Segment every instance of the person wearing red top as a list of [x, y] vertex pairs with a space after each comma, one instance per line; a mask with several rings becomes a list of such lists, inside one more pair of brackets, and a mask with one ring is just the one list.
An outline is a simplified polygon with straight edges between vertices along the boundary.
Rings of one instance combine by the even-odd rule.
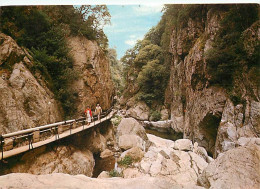
[[86, 119], [88, 123], [87, 125], [90, 125], [91, 121], [91, 117], [93, 119], [91, 110], [89, 106], [88, 106], [84, 113], [85, 113]]

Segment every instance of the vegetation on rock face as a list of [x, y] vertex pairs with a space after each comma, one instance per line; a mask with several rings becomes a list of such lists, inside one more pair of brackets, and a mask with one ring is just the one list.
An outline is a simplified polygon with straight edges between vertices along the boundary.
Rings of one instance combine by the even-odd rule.
[[101, 26], [109, 22], [110, 16], [106, 6], [100, 5], [96, 6], [82, 6], [78, 7], [68, 6], [31, 6], [1, 7], [1, 14], [0, 31], [10, 36], [17, 41], [18, 45], [26, 47], [33, 57], [34, 59], [34, 65], [31, 69], [33, 73], [40, 72], [50, 89], [54, 92], [55, 96], [61, 103], [66, 117], [68, 116], [72, 116], [75, 111], [74, 102], [78, 95], [70, 89], [70, 84], [79, 76], [72, 68], [72, 59], [69, 55], [69, 50], [66, 44], [66, 37], [73, 35], [80, 35], [92, 40], [97, 40], [100, 46], [106, 51], [108, 41]]
[[131, 165], [133, 162], [133, 160], [131, 156], [127, 155], [122, 159], [122, 160], [118, 162], [119, 165], [127, 167]]
[[110, 177], [122, 177], [122, 173], [121, 175], [117, 170], [114, 169], [110, 171], [109, 174]]
[[[163, 104], [164, 98], [164, 92], [166, 88], [169, 76], [169, 65], [167, 61], [167, 52], [159, 44], [161, 33], [157, 31], [157, 28], [152, 28], [142, 41], [138, 41], [134, 48], [127, 51], [121, 60], [124, 66], [124, 74], [126, 81], [126, 85], [128, 88], [124, 91], [124, 95], [126, 96], [136, 95], [137, 99], [145, 102], [148, 106], [152, 106], [155, 104]], [[134, 90], [130, 89], [131, 83], [138, 89]]]
[[206, 54], [207, 67], [208, 71], [211, 76], [210, 80], [211, 84], [215, 85], [219, 85], [227, 89], [232, 101], [236, 104], [242, 102], [241, 97], [241, 93], [233, 90], [237, 87], [234, 81], [235, 78], [240, 77], [243, 72], [249, 73], [253, 73], [250, 77], [250, 81], [258, 81], [258, 86], [260, 78], [259, 51], [259, 41], [254, 44], [251, 48], [252, 53], [247, 53], [246, 46], [245, 47], [244, 42], [251, 39], [243, 37], [246, 30], [254, 23], [258, 20], [258, 5], [231, 5], [226, 7], [225, 5], [226, 11], [222, 20], [220, 24], [221, 28], [214, 40], [213, 48], [210, 49]]
[[110, 66], [112, 80], [114, 84], [117, 95], [120, 95], [123, 91], [125, 82], [123, 77], [122, 76], [123, 71], [123, 67], [120, 61], [117, 60], [117, 54], [115, 49], [108, 49], [108, 55]]
[[151, 111], [150, 114], [150, 120], [153, 121], [157, 121], [161, 120], [161, 113], [160, 112], [155, 110], [156, 111]]
[[113, 125], [114, 126], [118, 126], [120, 123], [122, 119], [122, 117], [118, 115], [115, 115], [111, 120], [111, 121]]
[[[194, 32], [195, 37], [187, 34], [181, 44], [179, 57], [183, 62], [185, 57], [189, 54], [197, 39], [200, 39], [201, 43], [200, 48], [204, 48], [207, 37], [205, 30], [208, 15], [218, 12], [224, 16], [221, 20], [220, 27], [215, 36], [212, 47], [204, 55], [207, 67], [205, 71], [209, 78], [202, 77], [197, 79], [209, 80], [209, 85], [217, 85], [226, 89], [231, 99], [238, 103], [242, 103], [244, 99], [240, 99], [242, 93], [234, 80], [238, 80], [242, 73], [249, 73], [249, 80], [256, 86], [260, 86], [259, 51], [259, 41], [252, 41], [247, 44], [248, 38], [246, 30], [259, 19], [259, 5], [249, 5], [164, 5], [164, 13], [158, 25], [150, 30], [142, 41], [138, 41], [134, 48], [129, 49], [121, 60], [124, 66], [124, 74], [126, 81], [126, 87], [124, 91], [124, 97], [128, 98], [135, 96], [137, 100], [143, 101], [153, 109], [164, 104], [164, 95], [169, 77], [171, 64], [174, 60], [172, 54], [168, 53], [171, 49], [178, 50], [176, 47], [170, 47], [170, 41], [177, 36], [181, 36], [183, 31], [186, 31], [189, 26], [193, 30], [192, 21], [199, 23], [198, 28], [198, 32]], [[255, 27], [259, 26], [258, 22]]]

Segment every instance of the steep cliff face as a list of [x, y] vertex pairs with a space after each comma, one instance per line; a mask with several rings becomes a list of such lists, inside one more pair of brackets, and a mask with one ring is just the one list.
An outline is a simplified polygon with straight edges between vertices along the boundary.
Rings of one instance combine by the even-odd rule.
[[96, 42], [88, 40], [83, 37], [70, 37], [68, 40], [68, 44], [71, 49], [70, 52], [73, 58], [74, 62], [74, 69], [78, 72], [80, 76], [77, 81], [72, 84], [72, 87], [77, 94], [78, 94], [78, 98], [76, 102], [77, 111], [76, 115], [80, 115], [84, 110], [87, 106], [94, 108], [98, 102], [103, 109], [108, 109], [111, 105], [112, 101], [112, 97], [114, 90], [112, 82], [110, 73], [109, 62], [106, 57], [104, 53], [100, 48]]
[[2, 134], [19, 130], [33, 127], [61, 120], [61, 116], [58, 104], [54, 98], [53, 93], [46, 87], [46, 83], [42, 80], [40, 75], [36, 73], [37, 77], [32, 74], [29, 69], [33, 63], [32, 58], [24, 49], [20, 48], [12, 38], [0, 32], [0, 104], [0, 133]]
[[[170, 81], [166, 95], [169, 104], [171, 104], [171, 118], [173, 121], [173, 128], [184, 133], [184, 137], [196, 141], [210, 152], [216, 156], [219, 153], [235, 147], [237, 140], [241, 137], [259, 137], [260, 132], [259, 125], [260, 112], [259, 93], [259, 87], [250, 77], [250, 69], [242, 63], [239, 65], [243, 71], [232, 78], [233, 80], [232, 93], [236, 95], [241, 94], [241, 100], [236, 102], [229, 93], [231, 92], [221, 85], [215, 85], [211, 83], [211, 76], [208, 71], [208, 63], [204, 55], [213, 47], [213, 42], [216, 37], [217, 33], [221, 29], [220, 23], [226, 13], [223, 11], [215, 11], [208, 9], [204, 17], [189, 18], [186, 27], [177, 28], [173, 28], [171, 36], [170, 49], [172, 56], [171, 72]], [[248, 28], [242, 32], [243, 44], [248, 57], [256, 50], [259, 43], [260, 32], [257, 28], [260, 22], [256, 22]]]

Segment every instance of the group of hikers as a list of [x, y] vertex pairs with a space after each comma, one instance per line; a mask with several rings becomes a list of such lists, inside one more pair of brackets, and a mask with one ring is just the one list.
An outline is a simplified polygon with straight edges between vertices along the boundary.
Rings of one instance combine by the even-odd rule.
[[[91, 121], [92, 119], [93, 121], [93, 117], [92, 112], [89, 106], [86, 107], [88, 108], [84, 111], [86, 118], [86, 120], [88, 124], [86, 125], [90, 125]], [[100, 120], [100, 116], [102, 112], [102, 109], [98, 103], [95, 109], [95, 115], [97, 115], [98, 119], [99, 120]]]

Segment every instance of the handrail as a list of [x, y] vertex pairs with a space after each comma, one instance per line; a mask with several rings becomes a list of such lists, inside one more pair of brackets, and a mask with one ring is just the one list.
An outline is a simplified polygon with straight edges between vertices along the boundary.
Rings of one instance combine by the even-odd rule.
[[[1, 153], [0, 156], [0, 160], [3, 161], [4, 155], [4, 151], [8, 151], [9, 150], [4, 150], [5, 140], [7, 138], [12, 138], [13, 141], [18, 139], [19, 140], [23, 138], [27, 138], [25, 139], [29, 141], [29, 150], [34, 148], [33, 147], [34, 139], [33, 140], [34, 133], [35, 131], [39, 131], [41, 136], [42, 133], [55, 131], [54, 132], [55, 138], [55, 140], [59, 139], [59, 127], [57, 127], [61, 125], [64, 126], [69, 126], [70, 133], [69, 135], [73, 134], [72, 133], [72, 125], [74, 122], [78, 123], [83, 122], [83, 131], [86, 118], [85, 117], [81, 117], [81, 118], [64, 121], [59, 122], [40, 126], [28, 129], [18, 131], [2, 135], [0, 133], [0, 149]], [[101, 120], [101, 119], [106, 117], [110, 114], [113, 109], [113, 106], [106, 110], [107, 111], [101, 113], [100, 118], [100, 122], [94, 122], [99, 119], [97, 115], [93, 116], [94, 126], [97, 124], [101, 123]], [[102, 121], [102, 122], [108, 120], [106, 119]], [[40, 141], [46, 141], [44, 140], [46, 139], [42, 140]], [[63, 133], [63, 131], [60, 132]], [[13, 148], [13, 147], [14, 146], [10, 147]], [[27, 145], [22, 145], [25, 146]]]
[[[61, 125], [68, 124], [75, 122], [77, 122], [85, 120], [85, 117], [80, 118], [71, 120], [64, 121], [50, 124], [44, 125], [41, 126], [28, 129], [22, 130], [15, 132], [10, 133], [2, 135], [3, 140], [5, 138], [15, 137], [14, 136], [30, 133], [38, 130], [46, 129]], [[113, 107], [114, 106], [110, 107], [107, 111], [103, 112], [102, 113], [100, 117], [104, 115], [106, 116], [107, 115], [110, 113]], [[92, 116], [96, 118], [98, 117], [96, 116]]]

